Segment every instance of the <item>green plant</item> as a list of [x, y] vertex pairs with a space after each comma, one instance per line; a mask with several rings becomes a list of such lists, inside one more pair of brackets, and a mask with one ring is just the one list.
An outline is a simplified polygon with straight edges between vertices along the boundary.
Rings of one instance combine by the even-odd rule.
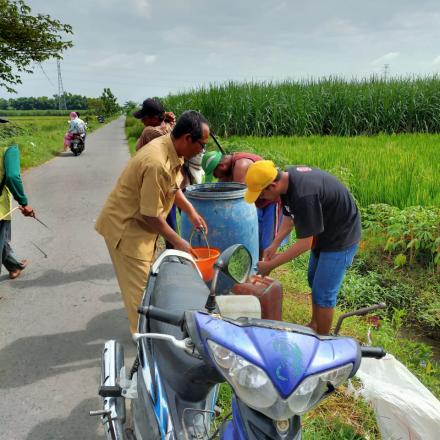
[[394, 261], [397, 267], [402, 267], [407, 263], [413, 266], [415, 262], [431, 264], [437, 267], [437, 271], [440, 271], [440, 209], [435, 207], [427, 208], [429, 207], [416, 206], [400, 209], [383, 205], [371, 205], [363, 210], [363, 225], [366, 229], [370, 228], [376, 231], [382, 229], [385, 234], [385, 240], [384, 250], [388, 252], [390, 256], [395, 255]]

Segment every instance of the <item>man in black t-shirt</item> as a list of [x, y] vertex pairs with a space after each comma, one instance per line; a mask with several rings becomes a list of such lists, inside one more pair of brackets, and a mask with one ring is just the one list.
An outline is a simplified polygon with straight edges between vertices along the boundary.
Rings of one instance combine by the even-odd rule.
[[[293, 166], [284, 171], [278, 171], [272, 161], [259, 161], [250, 166], [246, 175], [247, 192], [244, 199], [249, 203], [253, 203], [259, 197], [269, 200], [281, 199], [284, 217], [279, 231], [272, 244], [264, 251], [263, 258], [257, 265], [260, 274], [267, 275], [275, 268], [295, 258], [305, 252], [311, 250], [308, 272], [308, 279], [312, 292], [312, 318], [308, 325], [320, 334], [328, 334], [331, 328], [337, 296], [347, 268], [351, 266], [361, 235], [360, 215], [352, 195], [335, 177], [321, 170], [304, 166]], [[290, 232], [294, 226], [296, 231], [297, 241], [285, 251], [277, 254], [276, 252], [282, 241]]]

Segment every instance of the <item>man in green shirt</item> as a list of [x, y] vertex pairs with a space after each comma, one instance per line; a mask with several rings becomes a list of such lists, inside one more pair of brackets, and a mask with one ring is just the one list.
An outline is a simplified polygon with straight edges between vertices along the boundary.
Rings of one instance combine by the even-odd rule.
[[[20, 173], [20, 159], [19, 150], [17, 145], [4, 146], [0, 144], [0, 271], [3, 264], [9, 272], [9, 276], [12, 280], [18, 277], [27, 264], [26, 260], [19, 261], [15, 256], [10, 244], [11, 236], [11, 217], [10, 213], [12, 206], [12, 197], [19, 203], [21, 212], [25, 216], [35, 216], [32, 207], [28, 205], [28, 201], [24, 191]], [[0, 123], [6, 123], [9, 121], [0, 117]]]

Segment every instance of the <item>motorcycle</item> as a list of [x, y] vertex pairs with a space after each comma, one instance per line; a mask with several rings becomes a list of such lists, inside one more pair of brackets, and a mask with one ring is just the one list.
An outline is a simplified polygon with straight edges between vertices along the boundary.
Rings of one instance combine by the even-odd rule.
[[84, 133], [77, 133], [79, 134], [74, 134], [72, 139], [70, 143], [70, 149], [74, 156], [78, 156], [79, 155], [84, 151], [85, 147], [85, 140], [86, 134]]
[[[318, 335], [310, 328], [290, 323], [260, 319], [255, 314], [255, 297], [225, 295], [216, 297], [216, 287], [219, 271], [224, 273], [238, 283], [246, 282], [251, 269], [251, 256], [243, 245], [235, 245], [223, 251], [215, 264], [214, 277], [209, 290], [203, 281], [191, 255], [175, 250], [168, 250], [161, 254], [153, 265], [139, 312], [138, 332], [132, 336], [137, 345], [137, 357], [128, 375], [124, 363], [123, 345], [114, 340], [107, 341], [103, 350], [99, 393], [103, 402], [103, 409], [89, 413], [101, 417], [109, 440], [179, 440], [202, 439], [242, 440], [301, 439], [301, 417], [355, 374], [363, 357], [381, 358], [386, 354], [381, 347], [361, 347], [357, 341], [348, 337]], [[233, 391], [231, 413], [216, 426], [216, 402], [219, 386], [223, 382], [229, 383]], [[231, 319], [221, 311], [233, 308], [237, 319]], [[131, 402], [131, 411], [126, 410], [126, 402]], [[237, 310], [238, 297], [243, 311]]]

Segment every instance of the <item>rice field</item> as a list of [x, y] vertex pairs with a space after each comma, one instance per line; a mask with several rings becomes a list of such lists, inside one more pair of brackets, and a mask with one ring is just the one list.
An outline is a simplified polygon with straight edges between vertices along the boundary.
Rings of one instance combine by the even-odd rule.
[[[267, 137], [251, 136], [245, 137], [233, 136], [219, 140], [228, 151], [243, 151], [254, 152], [274, 161], [279, 167], [298, 164], [305, 164], [332, 172], [349, 186], [362, 207], [374, 203], [385, 203], [402, 208], [415, 205], [432, 206], [440, 206], [440, 134], [407, 134], [345, 137], [341, 136], [285, 136]], [[126, 132], [130, 147], [133, 154], [135, 141], [140, 135], [143, 125], [133, 117], [127, 117]], [[208, 148], [215, 149], [215, 145], [211, 142]]]
[[267, 82], [253, 82], [216, 84], [176, 95], [168, 96], [163, 100], [166, 109], [178, 114], [188, 109], [200, 110], [208, 119], [214, 131], [221, 136], [238, 135], [269, 136], [282, 135], [286, 136], [335, 135], [343, 136], [370, 135], [382, 133], [440, 133], [440, 76], [411, 78], [395, 78], [388, 80], [377, 77], [349, 81], [336, 77], [298, 81], [291, 80], [277, 83]]
[[367, 206], [373, 203], [385, 203], [402, 208], [415, 205], [430, 206], [440, 206], [440, 135], [413, 134], [383, 135], [375, 136], [341, 137], [328, 136], [294, 137], [230, 137], [223, 145], [231, 151], [253, 151], [267, 159], [272, 159], [280, 168], [287, 165], [304, 164], [323, 169], [334, 174], [349, 186], [361, 206]]

